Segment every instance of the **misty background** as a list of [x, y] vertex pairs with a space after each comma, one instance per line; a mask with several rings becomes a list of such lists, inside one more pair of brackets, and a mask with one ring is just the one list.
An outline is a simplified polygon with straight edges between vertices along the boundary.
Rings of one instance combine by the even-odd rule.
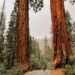
[[[36, 13], [31, 9], [29, 11], [29, 20], [30, 34], [37, 39], [41, 39], [45, 37], [45, 36], [49, 38], [51, 37], [51, 32], [50, 34], [51, 30], [51, 25], [52, 27], [51, 22], [51, 18], [50, 5], [50, 1], [48, 0], [44, 0], [44, 6], [41, 11], [40, 11]], [[8, 28], [8, 24], [10, 19], [10, 15], [13, 9], [15, 0], [6, 0], [5, 10], [6, 20], [6, 28]], [[69, 4], [69, 3], [67, 0], [65, 3], [65, 9], [69, 11], [70, 14], [74, 21], [75, 19], [75, 11], [74, 8], [75, 10], [75, 5], [71, 6], [73, 5]], [[0, 11], [2, 9], [3, 1], [5, 0], [0, 0]]]

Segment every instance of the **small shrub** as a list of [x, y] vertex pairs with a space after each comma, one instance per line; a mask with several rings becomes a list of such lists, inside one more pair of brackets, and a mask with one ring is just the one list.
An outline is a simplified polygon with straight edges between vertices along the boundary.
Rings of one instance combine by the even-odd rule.
[[65, 68], [65, 75], [75, 75], [75, 65], [66, 65]]
[[0, 65], [0, 75], [23, 75], [24, 71], [25, 71], [25, 67], [23, 66], [17, 66], [19, 67], [15, 66], [14, 66], [10, 69], [4, 69], [6, 68], [2, 65]]

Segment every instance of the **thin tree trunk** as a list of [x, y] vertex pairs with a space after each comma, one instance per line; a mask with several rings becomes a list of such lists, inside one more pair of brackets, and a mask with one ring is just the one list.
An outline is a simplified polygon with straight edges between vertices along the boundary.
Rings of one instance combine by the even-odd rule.
[[17, 54], [17, 61], [18, 63], [26, 66], [29, 67], [29, 60], [27, 54], [27, 53], [29, 49], [29, 18], [28, 5], [28, 0], [19, 0], [18, 14], [18, 37], [17, 41], [18, 39], [17, 44], [17, 51], [18, 49]]
[[[68, 37], [67, 28], [65, 14], [64, 5], [64, 1], [62, 0], [51, 0], [50, 4], [51, 2], [51, 10], [52, 24], [53, 38], [53, 46], [54, 52], [53, 59], [53, 63], [56, 65], [61, 64], [63, 62], [63, 63], [66, 62], [65, 58], [66, 59], [70, 58], [69, 57], [72, 53], [70, 42]], [[62, 61], [64, 60], [64, 62]]]

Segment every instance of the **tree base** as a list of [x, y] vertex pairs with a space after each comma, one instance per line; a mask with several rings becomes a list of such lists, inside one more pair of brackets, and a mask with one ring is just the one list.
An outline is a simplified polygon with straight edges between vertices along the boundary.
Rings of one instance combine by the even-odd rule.
[[19, 67], [23, 68], [23, 71], [24, 73], [29, 71], [30, 70], [30, 66], [27, 64], [17, 63], [16, 66]]
[[65, 73], [64, 69], [65, 70], [64, 68], [58, 68], [53, 70], [47, 75], [64, 75]]

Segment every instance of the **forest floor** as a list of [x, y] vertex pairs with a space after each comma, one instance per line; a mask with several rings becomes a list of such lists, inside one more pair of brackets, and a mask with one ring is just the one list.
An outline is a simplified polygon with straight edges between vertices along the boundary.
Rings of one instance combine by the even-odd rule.
[[63, 68], [60, 68], [53, 70], [49, 73], [47, 74], [50, 75], [64, 75], [64, 69]]
[[62, 68], [58, 68], [60, 69], [51, 70], [53, 71], [49, 70], [36, 70], [29, 72], [28, 72], [23, 75], [64, 75], [64, 69]]
[[52, 72], [49, 70], [33, 70], [35, 71], [28, 72], [23, 75], [48, 75], [48, 73]]

